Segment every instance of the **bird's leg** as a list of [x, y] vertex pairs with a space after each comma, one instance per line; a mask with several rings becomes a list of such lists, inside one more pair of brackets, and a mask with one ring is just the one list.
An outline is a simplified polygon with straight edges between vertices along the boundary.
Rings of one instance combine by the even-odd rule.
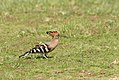
[[43, 58], [48, 59], [47, 55], [43, 53]]

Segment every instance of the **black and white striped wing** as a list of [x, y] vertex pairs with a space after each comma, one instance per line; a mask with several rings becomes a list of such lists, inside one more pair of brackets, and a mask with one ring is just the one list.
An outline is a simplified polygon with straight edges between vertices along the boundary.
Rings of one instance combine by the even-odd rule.
[[46, 53], [50, 52], [51, 49], [50, 49], [48, 45], [44, 43], [45, 44], [36, 45], [35, 50], [36, 48], [36, 52], [41, 53]]
[[29, 51], [19, 56], [19, 58], [25, 56], [26, 56], [33, 53], [47, 53], [51, 51], [51, 50], [48, 46], [47, 44], [43, 43], [44, 44], [37, 45]]

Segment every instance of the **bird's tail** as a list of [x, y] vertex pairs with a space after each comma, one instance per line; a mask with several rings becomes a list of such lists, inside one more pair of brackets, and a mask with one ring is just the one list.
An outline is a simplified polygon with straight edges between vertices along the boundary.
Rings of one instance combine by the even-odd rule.
[[24, 56], [26, 56], [30, 54], [38, 52], [39, 51], [35, 48], [31, 49], [30, 51], [28, 51], [18, 57], [20, 58]]

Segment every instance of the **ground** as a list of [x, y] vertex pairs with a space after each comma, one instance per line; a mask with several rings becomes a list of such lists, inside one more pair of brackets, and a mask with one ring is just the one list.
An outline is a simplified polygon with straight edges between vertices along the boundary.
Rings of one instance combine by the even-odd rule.
[[[119, 78], [119, 0], [1, 0], [0, 3], [0, 79], [3, 80], [118, 80]], [[60, 41], [58, 47], [52, 52], [48, 54], [49, 59], [44, 59], [38, 54], [30, 55], [26, 57], [18, 59], [18, 56], [29, 50], [37, 44], [48, 41], [51, 39], [46, 33], [46, 31], [50, 31], [55, 30], [60, 32]]]

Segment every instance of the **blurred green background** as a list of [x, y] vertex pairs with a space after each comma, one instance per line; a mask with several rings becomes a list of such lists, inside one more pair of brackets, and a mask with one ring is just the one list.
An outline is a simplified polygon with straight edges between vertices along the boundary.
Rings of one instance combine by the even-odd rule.
[[[119, 79], [119, 0], [0, 0], [0, 79], [3, 80], [110, 80]], [[19, 59], [18, 56], [22, 54], [41, 42], [49, 41], [51, 38], [44, 33], [51, 30], [57, 30], [60, 34], [60, 42], [58, 47], [52, 52], [47, 56], [53, 56], [53, 58], [49, 58], [48, 60], [40, 58], [41, 55], [38, 54], [30, 55], [24, 58]]]

